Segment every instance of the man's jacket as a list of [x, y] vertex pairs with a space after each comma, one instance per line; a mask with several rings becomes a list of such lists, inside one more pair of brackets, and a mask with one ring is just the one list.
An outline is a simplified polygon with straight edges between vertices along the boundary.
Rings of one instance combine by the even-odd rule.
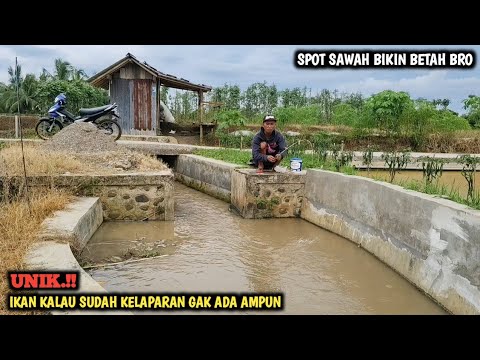
[[[252, 152], [253, 160], [256, 164], [260, 161], [266, 162], [268, 161], [267, 157], [270, 155], [274, 156], [279, 153], [286, 149], [286, 142], [284, 137], [279, 131], [275, 130], [272, 133], [270, 138], [267, 139], [263, 126], [260, 131], [255, 135], [252, 141]], [[266, 155], [262, 155], [260, 145], [262, 141], [267, 143]], [[284, 158], [287, 152], [282, 153], [282, 159]]]

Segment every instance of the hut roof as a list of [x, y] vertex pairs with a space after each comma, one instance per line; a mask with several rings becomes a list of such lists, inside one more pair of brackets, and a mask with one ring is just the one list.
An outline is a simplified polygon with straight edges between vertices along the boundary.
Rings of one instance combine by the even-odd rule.
[[162, 73], [145, 62], [140, 61], [130, 53], [127, 53], [125, 57], [108, 67], [88, 79], [87, 81], [94, 86], [108, 88], [109, 76], [124, 66], [129, 63], [134, 63], [159, 80], [163, 86], [185, 90], [209, 92], [213, 89], [211, 87], [203, 84], [195, 84], [185, 79], [168, 74]]

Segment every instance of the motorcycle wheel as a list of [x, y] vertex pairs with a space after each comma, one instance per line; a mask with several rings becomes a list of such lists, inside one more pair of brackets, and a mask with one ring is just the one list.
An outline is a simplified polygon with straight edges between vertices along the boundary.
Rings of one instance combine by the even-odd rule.
[[97, 128], [104, 131], [105, 134], [113, 137], [115, 142], [116, 141], [120, 138], [122, 134], [122, 130], [120, 126], [115, 120], [107, 119], [108, 120], [103, 120], [96, 123]]
[[[35, 130], [37, 134], [41, 139], [46, 140], [50, 139], [53, 136], [60, 131], [63, 127], [63, 126], [59, 121], [50, 119], [48, 118], [41, 118], [38, 122], [35, 128]], [[50, 131], [50, 129], [52, 122], [54, 123]]]

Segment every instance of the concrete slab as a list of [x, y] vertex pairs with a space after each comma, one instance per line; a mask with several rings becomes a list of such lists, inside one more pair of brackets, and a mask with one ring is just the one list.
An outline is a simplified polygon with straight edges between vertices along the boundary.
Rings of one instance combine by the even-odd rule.
[[[79, 271], [78, 287], [74, 291], [42, 290], [38, 291], [38, 295], [55, 295], [90, 294], [95, 293], [104, 294], [108, 292], [90, 276], [79, 264], [74, 253], [82, 249], [103, 221], [102, 207], [99, 198], [90, 197], [86, 198], [79, 197], [64, 210], [55, 213], [52, 217], [45, 220], [42, 224], [38, 240], [28, 251], [24, 260], [26, 269], [32, 271]], [[55, 315], [90, 315], [94, 314], [103, 315], [131, 315], [130, 311], [115, 310], [111, 311], [93, 310], [54, 310], [49, 313]]]
[[161, 143], [178, 144], [178, 142], [176, 138], [172, 136], [164, 136], [144, 135], [122, 135], [120, 139], [119, 140], [135, 141], [139, 141], [156, 142]]
[[[90, 294], [98, 293], [101, 294], [107, 294], [109, 293], [86, 272], [82, 268], [74, 256], [68, 243], [61, 243], [54, 241], [35, 242], [25, 258], [25, 263], [29, 270], [48, 271], [79, 271], [78, 289], [67, 292], [61, 292], [57, 290], [47, 290], [37, 291], [41, 295], [67, 295]], [[133, 313], [127, 311], [75, 310], [68, 309], [66, 310], [52, 310], [49, 314], [56, 315], [130, 315]]]
[[60, 242], [68, 243], [76, 251], [80, 252], [103, 221], [103, 214], [102, 205], [99, 198], [95, 197], [78, 197], [73, 203], [67, 206], [65, 210], [56, 212], [53, 217], [45, 219], [41, 226], [41, 230], [39, 236], [39, 241], [44, 241], [53, 240]]

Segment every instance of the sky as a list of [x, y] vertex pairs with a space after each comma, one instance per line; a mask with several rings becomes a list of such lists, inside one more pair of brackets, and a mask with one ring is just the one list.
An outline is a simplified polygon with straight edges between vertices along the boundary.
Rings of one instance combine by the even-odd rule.
[[295, 66], [295, 51], [306, 49], [316, 52], [335, 51], [406, 51], [417, 52], [466, 50], [473, 52], [475, 59], [480, 49], [480, 45], [386, 45], [344, 45], [338, 46], [326, 45], [7, 45], [0, 45], [0, 82], [8, 82], [8, 66], [14, 67], [16, 58], [22, 69], [22, 74], [31, 73], [39, 75], [43, 68], [53, 72], [55, 58], [59, 58], [86, 72], [89, 77], [106, 68], [130, 53], [142, 62], [146, 62], [161, 72], [186, 79], [193, 83], [212, 86], [237, 85], [243, 90], [253, 83], [265, 81], [269, 85], [275, 85], [278, 90], [307, 87], [314, 94], [324, 89], [349, 93], [361, 93], [366, 97], [384, 90], [405, 91], [414, 99], [422, 97], [428, 99], [450, 99], [449, 109], [460, 113], [464, 113], [462, 100], [467, 99], [469, 94], [480, 96], [480, 64], [470, 68], [452, 68], [404, 67], [400, 68], [376, 67], [361, 69], [323, 67], [307, 68]]

